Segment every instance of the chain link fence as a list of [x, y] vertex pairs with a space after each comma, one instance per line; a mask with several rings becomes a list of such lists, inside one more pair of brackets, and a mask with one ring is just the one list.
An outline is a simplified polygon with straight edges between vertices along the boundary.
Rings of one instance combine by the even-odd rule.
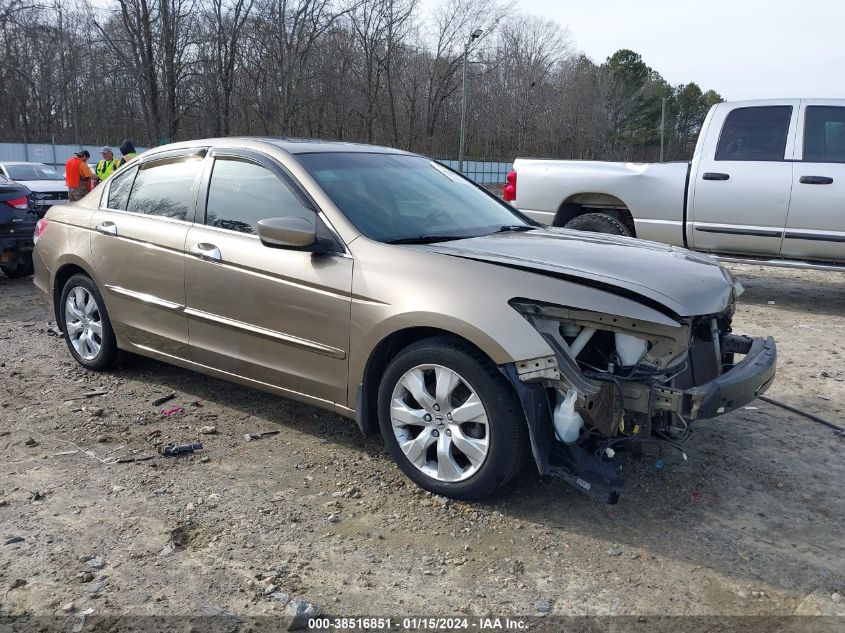
[[[463, 164], [463, 174], [475, 182], [482, 185], [489, 186], [501, 185], [505, 183], [507, 174], [513, 167], [513, 161], [493, 158], [465, 158]], [[458, 171], [458, 160], [449, 158], [435, 157], [434, 160], [451, 168]]]

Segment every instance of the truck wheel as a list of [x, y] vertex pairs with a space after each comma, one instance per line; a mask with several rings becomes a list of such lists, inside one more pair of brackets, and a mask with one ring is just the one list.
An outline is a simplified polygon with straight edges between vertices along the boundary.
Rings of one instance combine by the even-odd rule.
[[624, 223], [610, 216], [603, 213], [589, 213], [572, 218], [563, 228], [592, 232], [596, 232], [630, 237], [631, 233]]
[[527, 427], [519, 402], [508, 383], [492, 363], [472, 347], [451, 337], [440, 336], [423, 340], [404, 349], [390, 363], [381, 380], [378, 396], [378, 409], [381, 431], [389, 452], [403, 472], [420, 487], [437, 494], [457, 499], [477, 499], [490, 495], [511, 480], [520, 470], [528, 453]]

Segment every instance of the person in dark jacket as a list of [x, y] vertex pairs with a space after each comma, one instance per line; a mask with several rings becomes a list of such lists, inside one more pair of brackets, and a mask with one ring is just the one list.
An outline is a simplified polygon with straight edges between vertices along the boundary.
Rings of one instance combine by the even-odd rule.
[[137, 153], [133, 142], [128, 139], [124, 139], [119, 147], [122, 157], [120, 163], [120, 167], [121, 167], [137, 155]]

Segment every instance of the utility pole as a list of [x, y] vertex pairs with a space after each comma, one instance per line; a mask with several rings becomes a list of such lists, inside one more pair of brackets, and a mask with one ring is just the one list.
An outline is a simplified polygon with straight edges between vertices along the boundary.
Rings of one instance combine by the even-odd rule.
[[473, 41], [482, 35], [483, 29], [478, 28], [472, 33], [465, 46], [463, 57], [462, 80], [462, 93], [461, 110], [460, 133], [460, 142], [458, 158], [458, 171], [462, 173], [463, 171], [464, 156], [466, 140], [467, 114], [467, 76], [468, 56], [470, 47]]
[[662, 101], [661, 112], [660, 135], [660, 153], [659, 162], [662, 163], [664, 162], [664, 133], [666, 110], [666, 106], [667, 98], [663, 96]]

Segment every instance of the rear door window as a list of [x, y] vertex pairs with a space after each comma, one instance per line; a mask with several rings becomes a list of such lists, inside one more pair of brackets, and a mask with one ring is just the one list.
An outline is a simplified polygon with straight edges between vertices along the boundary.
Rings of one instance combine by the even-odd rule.
[[765, 106], [737, 108], [730, 112], [723, 126], [716, 153], [715, 160], [720, 161], [783, 161], [793, 106], [784, 106]]
[[829, 106], [810, 106], [806, 108], [804, 134], [803, 160], [810, 162], [831, 162], [840, 163], [845, 162], [845, 107]]
[[165, 217], [185, 221], [190, 213], [192, 217], [196, 194], [196, 184], [201, 171], [202, 156], [192, 156], [166, 159], [141, 165], [135, 178], [129, 198], [126, 211]]

